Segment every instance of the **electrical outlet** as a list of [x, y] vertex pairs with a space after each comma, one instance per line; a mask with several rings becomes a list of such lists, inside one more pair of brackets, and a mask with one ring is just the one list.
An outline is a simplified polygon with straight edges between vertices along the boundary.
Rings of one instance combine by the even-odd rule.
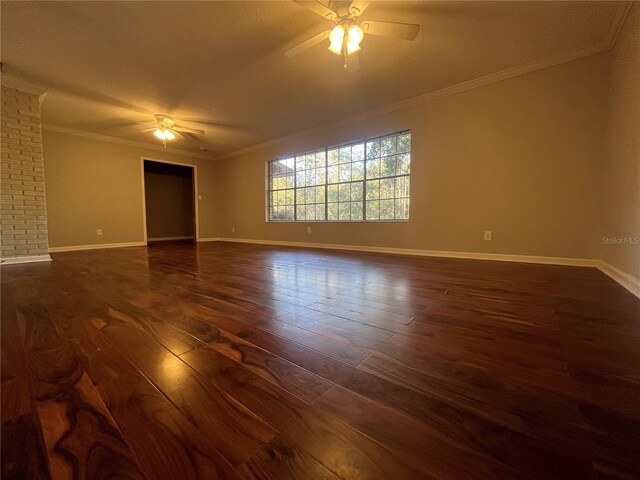
[[231, 230], [232, 233], [235, 233], [235, 227], [232, 227]]
[[198, 195], [198, 200], [201, 201], [202, 199], [202, 195]]
[[307, 234], [310, 234], [311, 232], [311, 227], [307, 227]]
[[101, 229], [97, 229], [96, 233], [97, 233], [98, 236], [102, 236], [103, 234], [103, 230]]
[[492, 231], [487, 231], [489, 230], [485, 231], [484, 232], [484, 240], [487, 241], [491, 241], [492, 239]]

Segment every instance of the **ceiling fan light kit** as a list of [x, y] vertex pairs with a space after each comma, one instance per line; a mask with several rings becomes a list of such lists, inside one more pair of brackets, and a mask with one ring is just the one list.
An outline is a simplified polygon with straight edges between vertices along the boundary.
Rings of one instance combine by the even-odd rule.
[[[285, 51], [284, 56], [293, 57], [328, 38], [329, 42], [328, 50], [337, 55], [343, 55], [345, 59], [344, 68], [348, 67], [346, 57], [361, 50], [361, 42], [366, 34], [376, 35], [414, 41], [420, 30], [420, 25], [374, 21], [358, 22], [358, 18], [365, 10], [371, 2], [362, 0], [354, 0], [349, 6], [349, 2], [329, 2], [329, 6], [314, 0], [293, 0], [298, 4], [333, 22], [333, 28], [316, 35]], [[357, 55], [354, 55], [354, 61], [350, 64], [357, 67], [358, 63]]]
[[153, 133], [156, 137], [162, 140], [173, 140], [177, 137], [175, 135], [170, 129], [166, 128], [157, 128]]
[[178, 135], [188, 140], [197, 141], [193, 136], [194, 134], [201, 135], [206, 133], [202, 130], [188, 128], [177, 125], [175, 120], [171, 116], [163, 114], [155, 114], [156, 126], [153, 130], [153, 135], [162, 141], [166, 149], [166, 142], [176, 139]]
[[361, 49], [360, 44], [364, 37], [364, 32], [359, 26], [349, 20], [340, 23], [332, 29], [329, 35], [330, 44], [328, 49], [335, 54], [340, 55], [344, 52], [348, 55], [356, 52]]

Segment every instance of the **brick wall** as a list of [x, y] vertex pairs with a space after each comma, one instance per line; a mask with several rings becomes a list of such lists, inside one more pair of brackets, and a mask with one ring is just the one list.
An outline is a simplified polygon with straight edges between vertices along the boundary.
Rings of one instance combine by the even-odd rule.
[[1, 91], [1, 121], [0, 130], [1, 142], [0, 163], [0, 193], [1, 197], [0, 216], [0, 255], [3, 260], [12, 257], [48, 256], [47, 217], [46, 211], [44, 170], [39, 96], [16, 89], [2, 86]]

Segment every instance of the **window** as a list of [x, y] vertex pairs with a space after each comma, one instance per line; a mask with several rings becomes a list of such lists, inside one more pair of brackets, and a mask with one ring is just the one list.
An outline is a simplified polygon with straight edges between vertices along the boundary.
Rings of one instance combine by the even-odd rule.
[[380, 221], [409, 220], [411, 134], [407, 131], [303, 154], [268, 162], [268, 217], [270, 221]]

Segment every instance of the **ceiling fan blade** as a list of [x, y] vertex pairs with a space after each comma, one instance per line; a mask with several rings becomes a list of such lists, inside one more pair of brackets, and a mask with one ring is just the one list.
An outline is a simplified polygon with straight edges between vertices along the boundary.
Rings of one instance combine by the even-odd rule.
[[237, 129], [242, 127], [235, 125], [210, 121], [200, 119], [180, 117], [182, 123], [194, 124], [203, 125], [220, 129]]
[[331, 20], [335, 20], [338, 16], [335, 12], [316, 0], [292, 0], [296, 3], [302, 6], [327, 19]]
[[285, 56], [290, 58], [295, 56], [312, 47], [324, 40], [328, 38], [330, 31], [331, 30], [327, 30], [287, 50], [283, 53]]
[[199, 139], [189, 132], [181, 132], [177, 130], [174, 131], [179, 134], [184, 139], [195, 143], [200, 144], [200, 143]]
[[172, 129], [179, 133], [189, 133], [194, 134], [205, 135], [205, 131], [197, 129], [192, 129], [180, 126], [176, 126], [172, 128]]
[[398, 38], [406, 40], [414, 40], [420, 31], [420, 25], [410, 24], [373, 21], [363, 21], [360, 26], [366, 34], [368, 34], [384, 36]]
[[355, 73], [359, 71], [360, 69], [360, 64], [359, 59], [358, 52], [355, 52], [347, 56], [347, 73]]
[[175, 124], [175, 120], [171, 116], [164, 114], [155, 114], [154, 116], [158, 125], [162, 125], [162, 126], [170, 128], [174, 126]]
[[354, 0], [349, 8], [349, 13], [353, 16], [360, 16], [365, 10], [372, 2], [371, 1], [361, 0]]

